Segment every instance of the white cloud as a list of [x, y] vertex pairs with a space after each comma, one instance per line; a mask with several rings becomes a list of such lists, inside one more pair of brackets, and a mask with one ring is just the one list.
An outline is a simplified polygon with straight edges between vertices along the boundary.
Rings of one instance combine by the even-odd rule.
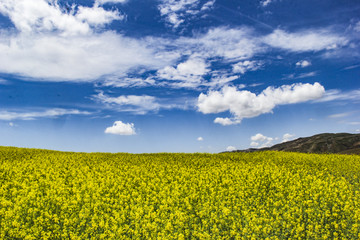
[[133, 123], [124, 123], [121, 121], [115, 121], [113, 125], [113, 126], [106, 128], [105, 133], [119, 135], [135, 135], [136, 133]]
[[333, 49], [347, 44], [347, 38], [343, 37], [326, 30], [322, 29], [312, 29], [293, 33], [289, 33], [279, 29], [277, 29], [272, 33], [268, 35], [263, 38], [263, 42], [273, 47], [295, 52], [318, 51], [328, 49]]
[[261, 2], [261, 5], [264, 7], [268, 6], [273, 0], [265, 0]]
[[146, 43], [136, 40], [124, 37], [111, 32], [105, 32], [105, 33], [86, 36], [80, 36], [63, 38], [56, 35], [26, 35], [4, 36], [0, 43], [0, 71], [6, 73], [15, 73], [29, 77], [36, 78], [42, 78], [47, 80], [64, 81], [87, 81], [97, 79], [104, 75], [122, 75], [131, 69], [137, 67], [150, 68], [158, 68], [163, 66], [168, 63], [172, 59], [159, 58], [154, 51], [146, 46]]
[[0, 3], [0, 13], [9, 17], [19, 31], [29, 33], [29, 32], [50, 31], [61, 31], [64, 35], [81, 34], [85, 34], [90, 32], [90, 28], [88, 24], [76, 18], [73, 11], [66, 13], [60, 8], [56, 1], [38, 0], [2, 0]]
[[323, 97], [315, 101], [318, 102], [339, 101], [348, 101], [346, 100], [359, 101], [360, 99], [360, 89], [344, 92], [341, 91], [336, 89], [331, 89], [333, 90], [328, 90], [324, 95]]
[[293, 139], [295, 135], [287, 133], [283, 135], [282, 142], [286, 142], [289, 141]]
[[251, 140], [254, 141], [264, 141], [268, 138], [267, 137], [260, 133], [257, 134], [253, 136], [251, 136]]
[[143, 87], [156, 85], [156, 81], [153, 78], [149, 77], [145, 79], [140, 78], [136, 77], [125, 77], [109, 76], [104, 79], [103, 82], [99, 83], [100, 86], [108, 86], [124, 88], [127, 87]]
[[149, 112], [157, 112], [162, 109], [166, 110], [173, 109], [178, 109], [185, 110], [192, 109], [195, 104], [196, 100], [186, 97], [184, 98], [180, 97], [176, 99], [161, 98], [157, 98], [153, 96], [145, 95], [137, 96], [139, 95], [125, 95], [114, 97], [109, 96], [101, 92], [96, 95], [92, 95], [92, 100], [99, 102], [106, 105], [106, 107], [110, 108], [113, 110], [121, 112], [129, 112], [135, 114], [145, 114]]
[[10, 121], [15, 120], [34, 120], [38, 118], [49, 118], [58, 117], [66, 115], [87, 115], [92, 114], [86, 111], [82, 111], [74, 109], [67, 109], [53, 108], [55, 109], [50, 109], [40, 112], [35, 112], [37, 111], [31, 112], [27, 112], [21, 111], [23, 112], [4, 111], [0, 111], [0, 120]]
[[96, 6], [92, 7], [93, 8], [79, 6], [79, 9], [76, 15], [76, 18], [83, 21], [87, 22], [90, 25], [96, 26], [110, 23], [115, 20], [123, 20], [124, 16], [120, 15], [119, 12], [115, 11], [107, 11], [100, 7]]
[[[93, 7], [78, 6], [73, 5], [71, 9], [65, 9], [54, 0], [1, 0], [0, 5], [0, 14], [8, 16], [13, 23], [17, 31], [10, 29], [0, 31], [0, 72], [18, 75], [30, 80], [57, 81], [93, 81], [98, 80], [108, 85], [122, 87], [152, 85], [179, 88], [183, 87], [194, 88], [201, 86], [220, 87], [239, 77], [228, 74], [220, 77], [212, 72], [210, 62], [219, 62], [233, 65], [234, 72], [241, 73], [256, 70], [261, 64], [250, 59], [256, 55], [270, 50], [269, 46], [306, 51], [315, 51], [328, 44], [321, 43], [323, 38], [332, 37], [328, 40], [329, 46], [342, 44], [337, 35], [321, 29], [317, 31], [313, 30], [291, 33], [278, 30], [264, 37], [257, 33], [251, 28], [241, 27], [232, 29], [224, 27], [214, 28], [203, 34], [194, 33], [194, 37], [181, 37], [176, 40], [156, 37], [136, 38], [127, 37], [114, 31], [108, 31], [101, 27], [115, 20], [120, 20], [125, 17], [116, 10], [105, 10], [101, 5], [107, 3], [123, 3], [123, 0], [97, 0]], [[161, 14], [175, 25], [190, 16], [198, 16], [201, 12], [212, 8], [216, 1], [184, 0], [161, 0], [159, 7]], [[310, 47], [299, 46], [293, 43], [299, 36], [304, 38], [303, 33], [311, 39], [318, 40], [318, 45], [309, 42]], [[286, 45], [277, 45], [272, 42], [275, 35], [280, 35], [282, 41], [292, 40]], [[146, 79], [140, 79], [139, 74], [143, 71], [149, 74]], [[204, 81], [204, 75], [211, 76], [211, 81]], [[178, 62], [188, 56], [185, 62]]]
[[3, 79], [0, 78], [0, 84], [1, 84], [5, 85], [9, 83], [7, 80]]
[[197, 141], [203, 141], [204, 140], [203, 137], [199, 137], [198, 136]]
[[245, 90], [240, 91], [235, 87], [226, 86], [220, 91], [210, 91], [206, 94], [201, 93], [198, 98], [197, 106], [199, 111], [205, 114], [218, 113], [228, 111], [234, 116], [234, 120], [227, 118], [217, 118], [216, 122], [225, 125], [240, 123], [243, 118], [252, 118], [262, 114], [271, 112], [275, 106], [280, 105], [298, 103], [318, 99], [325, 93], [324, 87], [317, 82], [313, 84], [302, 84], [284, 85], [278, 88], [270, 87], [266, 88], [263, 92], [258, 95]]
[[360, 32], [360, 21], [359, 21], [355, 24], [354, 29], [355, 31]]
[[208, 1], [202, 5], [200, 0], [162, 0], [160, 5], [158, 6], [161, 16], [164, 16], [167, 22], [171, 24], [174, 28], [178, 28], [181, 24], [185, 22], [185, 19], [187, 19], [197, 15], [200, 13], [211, 9], [215, 2], [215, 0]]
[[204, 58], [220, 57], [226, 60], [244, 60], [250, 58], [256, 54], [256, 53], [263, 52], [265, 49], [260, 40], [255, 35], [252, 29], [244, 27], [241, 28], [231, 29], [223, 27], [217, 27], [219, 28], [210, 29], [206, 34], [195, 36], [191, 38], [180, 38], [178, 42], [177, 42], [180, 48], [189, 49], [193, 52], [195, 52]]
[[299, 74], [300, 75], [293, 77], [296, 79], [300, 79], [309, 77], [313, 77], [317, 75], [318, 73], [316, 71], [312, 71], [312, 72], [305, 73]]
[[52, 32], [56, 31], [64, 36], [83, 34], [88, 34], [92, 31], [91, 26], [97, 26], [106, 24], [111, 22], [114, 20], [122, 20], [123, 16], [117, 11], [108, 11], [95, 4], [92, 8], [80, 6], [76, 12], [75, 9], [75, 4], [71, 10], [66, 10], [59, 5], [57, 1], [45, 0], [4, 0], [0, 2], [0, 13], [1, 13], [9, 17], [19, 31], [24, 33], [43, 32]]
[[238, 119], [223, 118], [219, 117], [217, 117], [214, 121], [214, 123], [216, 123], [220, 124], [224, 126], [239, 124], [242, 121]]
[[124, 3], [128, 1], [126, 0], [95, 0], [95, 4], [100, 5], [102, 5], [108, 3]]
[[15, 127], [16, 126], [13, 122], [9, 122], [9, 126], [11, 127]]
[[344, 70], [349, 70], [360, 67], [360, 64], [354, 64], [356, 65], [352, 65], [344, 68]]
[[298, 74], [293, 74], [295, 73], [285, 75], [282, 79], [300, 79], [304, 78], [313, 77], [318, 75], [318, 72], [317, 71], [313, 71], [311, 72], [302, 73]]
[[303, 67], [301, 68], [307, 67], [311, 65], [311, 62], [306, 60], [303, 60], [298, 62], [297, 61], [296, 66]]
[[20, 75], [32, 78], [45, 79], [49, 81], [90, 81], [104, 76], [123, 75], [132, 69], [140, 68], [147, 69], [158, 69], [165, 66], [178, 57], [158, 50], [158, 42], [150, 38], [136, 40], [111, 31], [94, 31], [94, 28], [123, 17], [116, 11], [107, 11], [97, 5], [92, 8], [79, 6], [77, 13], [74, 9], [69, 12], [65, 10], [54, 1], [49, 2], [45, 0], [5, 0], [0, 2], [0, 13], [9, 17], [18, 31], [4, 30], [0, 32], [0, 72]]
[[160, 109], [160, 105], [155, 97], [146, 95], [139, 96], [135, 95], [120, 96], [116, 97], [111, 97], [106, 95], [102, 92], [98, 93], [100, 94], [94, 95], [92, 96], [93, 100], [98, 101], [102, 103], [111, 105], [118, 109], [118, 111], [124, 111], [133, 112], [139, 114], [144, 114], [150, 111], [157, 111]]
[[235, 151], [238, 149], [236, 147], [232, 146], [228, 146], [226, 149], [226, 151]]
[[207, 2], [201, 7], [201, 11], [203, 11], [210, 10], [214, 5], [216, 1], [217, 0], [211, 0]]
[[200, 83], [202, 79], [202, 76], [209, 72], [208, 64], [201, 58], [194, 56], [196, 57], [191, 57], [186, 61], [182, 63], [178, 64], [176, 68], [169, 66], [166, 67], [158, 71], [157, 75], [161, 78], [167, 80], [179, 80], [189, 82], [196, 82]]
[[330, 118], [341, 118], [346, 117], [352, 114], [354, 112], [346, 112], [344, 113], [334, 114], [327, 116]]
[[[233, 81], [240, 78], [238, 77], [240, 76], [234, 76], [226, 74], [219, 74], [212, 72], [212, 76], [211, 77], [210, 82], [203, 83], [202, 85], [216, 88], [217, 87], [221, 87], [228, 84], [228, 83]], [[245, 87], [245, 85], [242, 85], [242, 87]]]
[[259, 133], [251, 137], [251, 141], [252, 141], [250, 145], [252, 147], [257, 147], [261, 144], [263, 144], [259, 147], [267, 147], [271, 146], [274, 139], [270, 137], [264, 136], [263, 134]]
[[263, 65], [260, 62], [256, 61], [251, 61], [247, 60], [245, 61], [239, 62], [236, 64], [232, 65], [234, 74], [235, 73], [239, 73], [243, 74], [248, 71], [254, 71], [260, 68]]

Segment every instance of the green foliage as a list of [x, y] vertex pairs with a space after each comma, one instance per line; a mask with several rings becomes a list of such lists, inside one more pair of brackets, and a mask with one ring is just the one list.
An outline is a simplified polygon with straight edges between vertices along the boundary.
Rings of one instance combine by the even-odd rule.
[[0, 147], [0, 239], [7, 239], [264, 239], [360, 239], [360, 156], [325, 155], [273, 152], [209, 154], [138, 154], [72, 153], [27, 149]]

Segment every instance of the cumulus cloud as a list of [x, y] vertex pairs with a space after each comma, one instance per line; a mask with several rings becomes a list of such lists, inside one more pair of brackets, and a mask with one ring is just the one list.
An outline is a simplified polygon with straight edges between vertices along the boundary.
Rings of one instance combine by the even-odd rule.
[[[270, 137], [264, 136], [263, 134], [259, 133], [251, 137], [251, 141], [252, 141], [250, 145], [252, 147], [256, 147], [260, 146], [261, 148], [263, 147], [267, 147], [271, 146], [274, 139]], [[261, 143], [261, 147], [260, 145]]]
[[246, 90], [239, 90], [235, 87], [226, 86], [221, 91], [210, 91], [206, 94], [201, 93], [198, 98], [197, 106], [199, 111], [205, 114], [225, 112], [228, 111], [235, 117], [233, 119], [225, 118], [218, 118], [214, 120], [218, 123], [225, 125], [240, 123], [243, 118], [252, 118], [262, 114], [271, 112], [277, 105], [293, 104], [321, 98], [325, 92], [325, 88], [317, 82], [313, 84], [302, 84], [302, 83], [290, 85], [284, 85], [278, 88], [269, 87], [256, 96], [256, 94]]
[[298, 62], [297, 61], [296, 66], [304, 68], [310, 66], [311, 64], [311, 62], [306, 60], [303, 60]]
[[119, 135], [135, 135], [136, 133], [133, 123], [124, 123], [121, 121], [115, 121], [113, 125], [113, 126], [106, 128], [105, 133]]
[[107, 95], [106, 95], [102, 92], [99, 93], [99, 94], [92, 96], [93, 100], [98, 101], [102, 103], [107, 104], [116, 108], [118, 108], [118, 111], [124, 111], [133, 112], [139, 114], [144, 114], [150, 111], [157, 111], [160, 109], [160, 105], [155, 97], [146, 95], [139, 96], [135, 95], [128, 95], [115, 97], [111, 97]]
[[91, 114], [90, 112], [77, 110], [78, 109], [67, 109], [56, 108], [52, 109], [49, 109], [41, 112], [37, 111], [28, 112], [22, 111], [15, 112], [13, 111], [0, 111], [0, 120], [12, 121], [13, 120], [34, 120], [38, 118], [54, 118], [66, 115], [87, 115]]
[[226, 151], [235, 151], [238, 149], [236, 147], [232, 146], [228, 146], [226, 149]]
[[282, 30], [278, 29], [263, 38], [263, 42], [273, 47], [295, 52], [318, 51], [328, 49], [333, 49], [347, 44], [348, 40], [344, 37], [338, 35], [326, 30], [322, 29], [315, 30], [315, 29], [306, 30], [293, 33], [289, 33]]
[[282, 138], [282, 142], [286, 142], [292, 140], [293, 140], [293, 139], [295, 135], [287, 133], [285, 134], [284, 134]]
[[214, 121], [214, 123], [216, 123], [220, 124], [224, 126], [233, 125], [241, 123], [241, 120], [235, 118], [229, 119], [231, 118], [225, 118], [217, 117]]
[[203, 137], [199, 137], [198, 136], [197, 141], [203, 141], [204, 140]]

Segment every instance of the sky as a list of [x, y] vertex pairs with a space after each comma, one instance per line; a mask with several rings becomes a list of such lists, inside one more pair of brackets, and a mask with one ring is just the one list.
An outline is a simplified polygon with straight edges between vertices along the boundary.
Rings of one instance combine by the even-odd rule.
[[264, 147], [298, 138], [326, 132], [333, 133], [341, 132], [360, 133], [360, 2], [356, 0], [245, 0], [239, 1], [213, 0], [0, 0], [0, 145], [82, 152], [120, 152], [141, 153], [164, 152], [219, 152], [229, 150]]

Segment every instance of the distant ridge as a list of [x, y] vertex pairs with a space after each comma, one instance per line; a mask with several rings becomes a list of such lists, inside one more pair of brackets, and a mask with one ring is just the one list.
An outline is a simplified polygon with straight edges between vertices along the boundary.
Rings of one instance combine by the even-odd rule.
[[327, 153], [350, 154], [360, 154], [360, 134], [340, 133], [324, 133], [309, 137], [301, 138], [294, 140], [274, 145], [275, 146], [270, 147], [255, 149], [256, 148], [251, 148], [244, 150], [237, 150], [232, 152], [246, 152], [269, 151], [283, 151], [290, 152], [313, 153]]

